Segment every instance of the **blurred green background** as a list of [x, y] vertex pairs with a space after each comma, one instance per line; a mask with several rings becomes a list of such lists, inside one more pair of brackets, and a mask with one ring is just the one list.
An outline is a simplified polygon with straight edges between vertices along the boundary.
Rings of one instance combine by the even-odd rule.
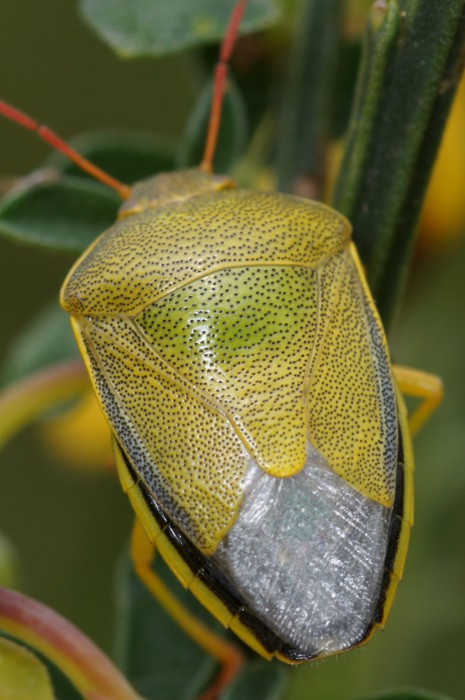
[[[180, 136], [194, 97], [188, 80], [189, 66], [179, 56], [167, 59], [123, 62], [101, 43], [79, 18], [75, 2], [20, 0], [0, 3], [0, 96], [49, 125], [66, 138], [91, 129], [116, 126], [157, 132], [171, 138]], [[85, 476], [64, 470], [50, 459], [31, 428], [1, 454], [0, 527], [13, 541], [20, 553], [23, 589], [76, 621], [94, 638], [108, 648], [111, 643], [112, 584], [115, 561], [130, 533], [131, 510], [115, 478]], [[10, 341], [47, 301], [54, 299], [73, 257], [15, 245], [0, 237], [0, 291], [3, 323], [0, 330], [0, 358], [4, 357]], [[0, 174], [22, 175], [37, 167], [51, 150], [31, 134], [2, 119], [0, 129]]]
[[[390, 341], [394, 360], [440, 374], [445, 379], [446, 401], [415, 442], [416, 464], [416, 520], [408, 564], [387, 629], [363, 649], [295, 671], [290, 698], [297, 700], [351, 700], [386, 687], [417, 685], [461, 699], [465, 697], [465, 546], [465, 237], [452, 248], [433, 254], [418, 254], [402, 313]], [[120, 62], [77, 17], [76, 3], [59, 0], [0, 2], [0, 34], [1, 96], [51, 126], [66, 137], [98, 127], [124, 127], [157, 132], [171, 138], [179, 136], [195, 96], [193, 73], [187, 57]], [[20, 586], [24, 592], [49, 604], [72, 620], [108, 651], [112, 647], [113, 579], [115, 563], [130, 535], [131, 510], [113, 475], [82, 475], [57, 465], [43, 447], [34, 427], [21, 435], [0, 454], [0, 528], [16, 546], [20, 561]], [[71, 259], [63, 255], [22, 248], [0, 239], [0, 288], [1, 308], [0, 357], [6, 353], [10, 341], [44, 303], [55, 297]], [[34, 169], [49, 150], [28, 133], [2, 120], [0, 127], [0, 174], [19, 175]]]

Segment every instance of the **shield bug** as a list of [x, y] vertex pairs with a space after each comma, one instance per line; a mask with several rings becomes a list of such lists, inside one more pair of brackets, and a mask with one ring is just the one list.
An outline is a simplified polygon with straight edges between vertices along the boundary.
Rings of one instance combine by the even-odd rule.
[[[351, 225], [341, 214], [320, 203], [287, 195], [241, 190], [229, 177], [211, 173], [228, 62], [246, 2], [238, 2], [222, 47], [205, 156], [201, 168], [159, 175], [129, 187], [117, 182], [81, 158], [48, 129], [2, 102], [0, 112], [31, 129], [118, 192], [124, 200], [116, 224], [102, 234], [78, 260], [64, 281], [60, 303], [68, 313], [96, 395], [112, 431], [119, 476], [137, 515], [132, 555], [139, 575], [188, 632], [225, 665], [210, 697], [215, 697], [241, 665], [241, 653], [197, 624], [156, 577], [150, 566], [155, 546], [179, 579], [223, 624], [264, 657], [293, 664], [335, 654], [363, 644], [386, 621], [404, 566], [413, 514], [413, 458], [406, 410], [396, 381], [425, 397], [424, 375], [391, 367], [386, 338], [351, 237]], [[436, 398], [420, 406], [419, 421], [433, 408]]]

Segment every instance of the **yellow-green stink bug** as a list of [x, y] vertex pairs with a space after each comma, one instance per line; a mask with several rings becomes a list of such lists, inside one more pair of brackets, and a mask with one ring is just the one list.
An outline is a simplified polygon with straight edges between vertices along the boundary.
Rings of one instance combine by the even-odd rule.
[[[361, 268], [346, 219], [328, 206], [300, 198], [238, 189], [229, 177], [207, 173], [213, 147], [208, 147], [205, 168], [157, 176], [129, 188], [101, 176], [125, 198], [117, 223], [99, 237], [74, 265], [63, 286], [60, 303], [68, 312], [97, 397], [112, 430], [120, 480], [149, 539], [181, 581], [223, 623], [263, 656], [296, 663], [338, 653], [363, 643], [386, 619], [404, 566], [413, 514], [413, 460], [406, 412], [393, 375], [384, 333]], [[240, 663], [216, 640], [210, 641], [159, 589], [157, 593], [190, 633], [232, 668]], [[136, 538], [134, 559], [144, 580], [155, 590], [145, 555]], [[0, 113], [38, 131], [36, 122], [2, 103]], [[222, 75], [239, 21], [236, 17], [223, 53]], [[79, 161], [51, 132], [41, 129], [42, 136]]]
[[341, 651], [360, 643], [384, 620], [385, 608], [402, 573], [412, 516], [412, 455], [402, 400], [396, 393], [383, 332], [350, 237], [350, 224], [336, 212], [317, 203], [277, 194], [264, 194], [238, 189], [226, 178], [190, 171], [156, 177], [135, 187], [133, 197], [122, 208], [120, 221], [102, 235], [74, 266], [63, 286], [61, 303], [68, 311], [99, 400], [115, 435], [121, 479], [149, 534], [184, 583], [229, 626], [264, 655], [297, 662]]

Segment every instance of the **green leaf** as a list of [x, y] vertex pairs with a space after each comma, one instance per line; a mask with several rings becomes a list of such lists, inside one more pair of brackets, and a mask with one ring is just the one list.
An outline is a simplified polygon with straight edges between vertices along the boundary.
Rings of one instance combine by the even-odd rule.
[[58, 299], [45, 308], [34, 318], [30, 322], [15, 339], [11, 345], [0, 374], [0, 387], [10, 384], [53, 364], [80, 357], [79, 351], [72, 333], [68, 315], [58, 306]]
[[[53, 153], [45, 162], [43, 170], [39, 170], [24, 180], [0, 201], [0, 234], [12, 238], [17, 242], [49, 248], [80, 253], [101, 233], [114, 223], [121, 200], [110, 188], [96, 181], [61, 153]], [[173, 143], [148, 134], [116, 130], [103, 130], [82, 134], [69, 142], [82, 155], [114, 177], [129, 184], [151, 176], [161, 171], [171, 171], [174, 166], [174, 148]]]
[[[235, 162], [243, 152], [247, 138], [247, 128], [245, 106], [241, 94], [231, 80], [223, 104], [221, 124], [215, 156], [214, 168], [216, 172], [225, 173], [229, 172]], [[208, 128], [213, 88], [213, 81], [209, 81], [203, 90], [190, 116], [178, 153], [177, 164], [180, 168], [198, 166], [202, 160]]]
[[[70, 144], [82, 155], [115, 178], [129, 184], [151, 176], [160, 171], [169, 171], [174, 168], [175, 156], [175, 147], [171, 141], [155, 135], [125, 130], [105, 130], [89, 131], [70, 140]], [[68, 175], [74, 175], [86, 178], [92, 178], [60, 152], [54, 152], [46, 161], [44, 165]]]
[[233, 683], [230, 688], [225, 691], [221, 700], [279, 700], [285, 697], [287, 689], [289, 685], [290, 676], [289, 669], [278, 662], [268, 662], [261, 659], [257, 659], [248, 664], [246, 668]]
[[[117, 635], [119, 664], [126, 676], [142, 696], [148, 700], [195, 700], [213, 678], [217, 667], [215, 661], [184, 633], [146, 589], [136, 576], [129, 558], [125, 556], [121, 563], [117, 583], [119, 613]], [[222, 696], [222, 700], [276, 700], [283, 698], [290, 670], [282, 665], [262, 661], [255, 655], [231, 686]], [[198, 602], [190, 592], [183, 588], [160, 557], [156, 557], [155, 570], [181, 602], [211, 629], [221, 634], [227, 634], [223, 627]], [[232, 637], [236, 644], [240, 644], [236, 637]]]
[[0, 663], [1, 697], [10, 700], [23, 700], [31, 698], [35, 700], [56, 700], [48, 671], [32, 652], [24, 647], [4, 638], [0, 638]]
[[[40, 652], [12, 636], [0, 630], [0, 700], [86, 700], [83, 696], [75, 687], [64, 673], [49, 659]], [[12, 685], [8, 689], [11, 693], [16, 692], [17, 694], [6, 694], [7, 673], [16, 684], [16, 688]], [[13, 650], [11, 653], [8, 648], [9, 644]]]
[[414, 688], [407, 688], [403, 689], [382, 691], [381, 693], [368, 696], [362, 700], [452, 700], [452, 699], [443, 695], [425, 690]]
[[[224, 35], [230, 13], [234, 4], [230, 1], [210, 0], [178, 0], [174, 2], [170, 0], [106, 0], [81, 0], [80, 7], [82, 15], [96, 32], [111, 48], [124, 57], [133, 57], [145, 55], [161, 55], [220, 40]], [[274, 0], [252, 0], [241, 29], [245, 32], [255, 31], [268, 27], [278, 19], [278, 11]]]
[[56, 172], [39, 171], [30, 178], [23, 181], [20, 188], [16, 188], [0, 201], [0, 234], [10, 238], [16, 242], [54, 249], [80, 253], [101, 233], [114, 222], [120, 201], [116, 194], [102, 184], [71, 176], [59, 176]]

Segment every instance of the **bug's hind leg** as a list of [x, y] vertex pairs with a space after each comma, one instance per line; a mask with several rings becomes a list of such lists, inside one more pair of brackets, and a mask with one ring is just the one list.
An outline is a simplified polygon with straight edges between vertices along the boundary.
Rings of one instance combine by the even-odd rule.
[[150, 540], [138, 518], [136, 517], [133, 530], [131, 544], [131, 556], [136, 573], [147, 588], [186, 634], [208, 653], [214, 657], [222, 667], [212, 685], [202, 694], [198, 700], [216, 700], [237, 674], [244, 661], [243, 653], [233, 644], [216, 634], [201, 622], [178, 600], [152, 568], [156, 550], [155, 544]]
[[394, 366], [393, 369], [395, 379], [401, 391], [404, 395], [421, 398], [423, 400], [409, 418], [409, 426], [412, 435], [415, 435], [429, 419], [440, 404], [443, 398], [443, 387], [442, 380], [437, 376], [418, 370], [401, 366]]

